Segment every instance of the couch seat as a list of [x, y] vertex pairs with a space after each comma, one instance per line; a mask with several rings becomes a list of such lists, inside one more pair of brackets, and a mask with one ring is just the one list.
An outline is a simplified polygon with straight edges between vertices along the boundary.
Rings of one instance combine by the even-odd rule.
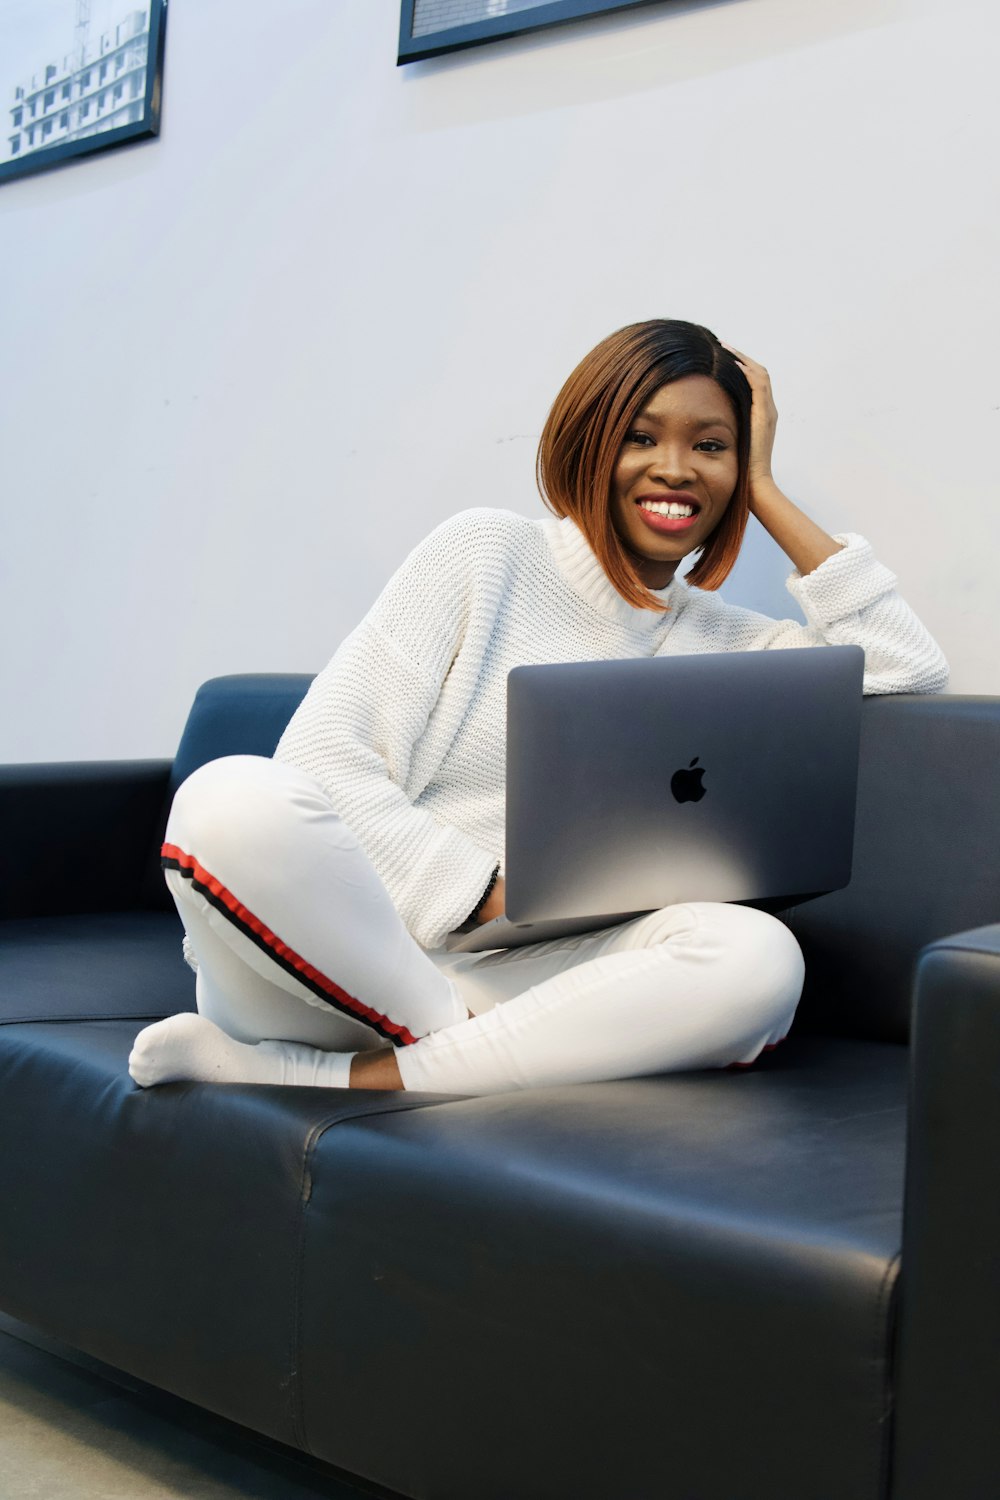
[[154, 1019], [195, 1007], [193, 974], [181, 955], [182, 926], [174, 912], [134, 912], [12, 919], [0, 923], [0, 1025], [35, 1019], [93, 1019], [115, 1017]]
[[642, 1500], [874, 1500], [883, 1493], [891, 1400], [893, 1309], [901, 1235], [907, 1052], [893, 1045], [803, 1038], [787, 1042], [751, 1071], [657, 1077], [457, 1100], [414, 1112], [344, 1120], [317, 1145], [304, 1243], [300, 1355], [303, 1435], [311, 1451], [391, 1489], [434, 1500]]

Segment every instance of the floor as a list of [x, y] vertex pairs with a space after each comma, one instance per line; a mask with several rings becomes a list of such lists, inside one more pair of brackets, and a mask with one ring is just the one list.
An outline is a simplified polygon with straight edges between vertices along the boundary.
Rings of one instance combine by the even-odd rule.
[[309, 1459], [126, 1376], [111, 1377], [107, 1367], [54, 1343], [0, 1313], [0, 1495], [6, 1500], [176, 1500], [351, 1500], [367, 1500], [387, 1494], [375, 1487], [361, 1487], [312, 1466]]

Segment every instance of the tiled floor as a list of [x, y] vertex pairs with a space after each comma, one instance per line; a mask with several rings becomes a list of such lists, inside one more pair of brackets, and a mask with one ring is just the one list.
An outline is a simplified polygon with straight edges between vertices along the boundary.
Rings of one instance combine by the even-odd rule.
[[386, 1493], [330, 1477], [282, 1446], [255, 1439], [243, 1429], [126, 1377], [111, 1381], [103, 1365], [70, 1353], [0, 1314], [0, 1495], [5, 1500], [203, 1500], [367, 1500]]

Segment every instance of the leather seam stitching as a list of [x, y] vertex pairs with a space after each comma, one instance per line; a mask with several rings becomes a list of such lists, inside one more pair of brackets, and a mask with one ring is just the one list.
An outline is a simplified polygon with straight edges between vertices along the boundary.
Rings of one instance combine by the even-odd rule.
[[886, 1493], [885, 1486], [890, 1469], [895, 1408], [893, 1384], [893, 1360], [891, 1342], [887, 1345], [882, 1331], [887, 1322], [887, 1306], [891, 1301], [901, 1263], [901, 1252], [897, 1251], [888, 1262], [881, 1279], [876, 1300], [876, 1320], [874, 1334], [874, 1363], [885, 1362], [885, 1371], [879, 1396], [879, 1441], [876, 1459], [876, 1494]]
[[301, 1371], [303, 1348], [302, 1286], [304, 1274], [307, 1210], [312, 1197], [312, 1163], [318, 1143], [328, 1130], [340, 1123], [433, 1106], [414, 1101], [402, 1106], [376, 1105], [363, 1111], [345, 1113], [342, 1109], [313, 1125], [304, 1141], [298, 1196], [296, 1247], [292, 1285], [288, 1383], [291, 1425], [296, 1445], [312, 1456], [316, 1456], [308, 1441]]

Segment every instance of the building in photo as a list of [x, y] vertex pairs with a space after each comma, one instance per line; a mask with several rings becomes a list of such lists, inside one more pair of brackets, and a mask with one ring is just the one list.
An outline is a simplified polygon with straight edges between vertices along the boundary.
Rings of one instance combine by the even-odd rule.
[[149, 39], [149, 8], [130, 11], [120, 23], [91, 39], [89, 0], [78, 0], [74, 45], [59, 61], [48, 61], [28, 80], [15, 86], [10, 112], [7, 160], [17, 160], [34, 151], [105, 132], [143, 119]]

